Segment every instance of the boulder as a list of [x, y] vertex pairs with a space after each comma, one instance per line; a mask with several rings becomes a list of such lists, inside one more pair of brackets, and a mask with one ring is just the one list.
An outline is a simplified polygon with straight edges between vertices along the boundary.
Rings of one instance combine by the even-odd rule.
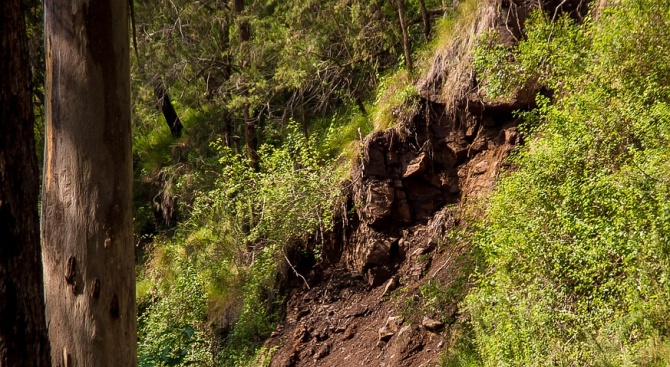
[[436, 332], [440, 330], [444, 327], [444, 323], [442, 323], [442, 322], [428, 317], [424, 317], [422, 321], [422, 326], [426, 328], [428, 330], [434, 332]]
[[379, 342], [386, 342], [391, 339], [391, 337], [397, 333], [404, 320], [401, 316], [392, 316], [388, 317], [384, 325], [378, 331]]
[[392, 210], [395, 194], [391, 182], [387, 181], [381, 181], [371, 180], [368, 184], [364, 200], [364, 205], [360, 210], [360, 215], [362, 219], [366, 221], [372, 226], [380, 226], [385, 224], [390, 218], [392, 214]]
[[489, 163], [486, 161], [482, 161], [478, 163], [473, 167], [473, 174], [477, 175], [485, 173], [488, 169], [489, 167]]
[[429, 161], [425, 152], [422, 152], [417, 155], [413, 153], [409, 153], [403, 157], [403, 172], [402, 177], [406, 178], [418, 175], [426, 171]]
[[387, 355], [391, 356], [390, 366], [397, 366], [397, 367], [410, 365], [407, 360], [424, 348], [425, 343], [424, 332], [416, 325], [405, 325], [400, 328], [393, 338], [389, 341], [388, 346]]
[[463, 140], [458, 136], [453, 136], [446, 139], [446, 145], [451, 152], [455, 155], [457, 159], [462, 159], [466, 158], [468, 154], [469, 144], [464, 140]]
[[392, 276], [387, 282], [384, 287], [384, 289], [382, 293], [382, 297], [388, 295], [399, 286], [399, 277], [397, 276]]

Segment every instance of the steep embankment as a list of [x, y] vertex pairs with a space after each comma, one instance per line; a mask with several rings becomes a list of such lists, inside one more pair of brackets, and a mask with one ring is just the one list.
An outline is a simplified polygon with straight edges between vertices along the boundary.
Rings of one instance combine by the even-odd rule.
[[[277, 348], [271, 366], [334, 366], [357, 365], [422, 366], [434, 364], [450, 341], [450, 325], [458, 315], [457, 303], [463, 296], [463, 275], [468, 265], [468, 244], [443, 243], [442, 235], [458, 226], [464, 202], [489, 193], [508, 156], [521, 142], [517, 127], [520, 121], [511, 112], [533, 107], [535, 90], [523, 90], [508, 102], [488, 100], [479, 92], [472, 65], [473, 53], [478, 37], [494, 29], [509, 46], [521, 37], [521, 27], [530, 9], [525, 2], [489, 1], [470, 1], [462, 4], [450, 38], [436, 53], [432, 67], [418, 85], [421, 97], [418, 103], [398, 109], [396, 126], [367, 136], [361, 143], [359, 157], [354, 165], [348, 186], [349, 203], [339, 211], [340, 219], [332, 239], [323, 249], [328, 265], [311, 271], [304, 282], [300, 280], [289, 296], [285, 321], [273, 335], [269, 344]], [[561, 11], [585, 10], [563, 0]]]

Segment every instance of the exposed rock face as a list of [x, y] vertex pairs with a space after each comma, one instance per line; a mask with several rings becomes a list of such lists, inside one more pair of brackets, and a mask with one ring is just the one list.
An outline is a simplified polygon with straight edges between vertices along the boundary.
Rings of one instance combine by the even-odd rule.
[[[480, 36], [495, 29], [504, 45], [512, 45], [523, 37], [522, 25], [530, 12], [538, 3], [517, 0], [503, 1], [491, 0], [481, 2], [474, 20], [459, 25], [459, 35], [446, 47], [436, 55], [431, 69], [417, 85], [421, 98], [418, 104], [398, 112], [399, 121], [396, 127], [374, 133], [366, 137], [361, 144], [359, 157], [352, 170], [351, 201], [356, 214], [339, 243], [327, 251], [331, 263], [342, 261], [351, 272], [364, 275], [369, 284], [377, 287], [390, 277], [405, 258], [408, 247], [399, 245], [410, 227], [425, 224], [438, 210], [467, 197], [477, 197], [489, 192], [508, 155], [521, 142], [516, 127], [520, 121], [511, 114], [516, 110], [526, 110], [533, 107], [538, 87], [531, 85], [516, 91], [516, 95], [509, 100], [492, 100], [481, 93], [472, 64], [473, 51]], [[588, 1], [567, 0], [559, 1], [548, 0], [542, 2], [542, 9], [556, 9], [557, 14], [563, 12], [578, 20], [585, 15]]]
[[[356, 216], [349, 226], [338, 249], [336, 262], [341, 260], [351, 272], [364, 275], [369, 284], [377, 287], [396, 271], [411, 245], [401, 245], [412, 227], [427, 223], [437, 211], [466, 197], [479, 197], [489, 192], [508, 155], [522, 141], [516, 127], [520, 121], [513, 116], [512, 111], [532, 108], [538, 90], [532, 85], [517, 91], [515, 96], [509, 100], [491, 100], [481, 93], [472, 66], [472, 55], [478, 38], [485, 33], [495, 29], [504, 44], [511, 45], [522, 37], [522, 25], [535, 3], [512, 1], [482, 1], [472, 22], [461, 24], [462, 34], [436, 56], [432, 67], [426, 76], [417, 85], [421, 98], [419, 104], [407, 108], [411, 113], [398, 112], [400, 119], [396, 127], [371, 134], [361, 142], [359, 157], [352, 170], [351, 197]], [[587, 2], [569, 0], [555, 3], [546, 1], [547, 8], [556, 8], [557, 12], [567, 11], [575, 20], [583, 17]]]
[[343, 247], [343, 261], [353, 273], [363, 274], [371, 285], [380, 285], [389, 278], [406, 255], [407, 247], [398, 245], [403, 236], [403, 229], [418, 224], [424, 224], [440, 209], [446, 205], [456, 203], [462, 195], [477, 196], [489, 191], [504, 159], [520, 141], [516, 128], [518, 121], [512, 117], [512, 110], [529, 106], [527, 101], [490, 106], [472, 97], [454, 113], [446, 113], [444, 105], [422, 100], [419, 113], [410, 120], [401, 123], [398, 127], [373, 133], [362, 142], [360, 157], [354, 166], [352, 174], [352, 196], [359, 224]]

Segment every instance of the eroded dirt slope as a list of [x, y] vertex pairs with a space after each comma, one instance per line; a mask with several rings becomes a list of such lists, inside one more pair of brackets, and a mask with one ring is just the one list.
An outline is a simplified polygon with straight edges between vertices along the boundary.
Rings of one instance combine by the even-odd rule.
[[435, 282], [445, 289], [458, 280], [469, 248], [451, 246], [440, 241], [441, 236], [458, 224], [459, 203], [464, 192], [471, 197], [488, 193], [504, 164], [504, 160], [519, 142], [515, 120], [491, 121], [487, 127], [474, 117], [468, 122], [443, 121], [444, 125], [430, 124], [431, 128], [406, 138], [391, 130], [376, 133], [366, 139], [360, 164], [353, 174], [352, 201], [360, 202], [343, 240], [334, 242], [339, 261], [322, 269], [314, 269], [300, 287], [292, 290], [288, 300], [286, 320], [272, 337], [270, 344], [278, 348], [271, 366], [423, 366], [434, 365], [441, 351], [449, 341], [449, 323], [455, 320], [458, 312], [455, 300], [442, 306], [439, 314], [411, 308], [420, 304], [402, 297], [421, 297], [419, 289], [429, 282]]

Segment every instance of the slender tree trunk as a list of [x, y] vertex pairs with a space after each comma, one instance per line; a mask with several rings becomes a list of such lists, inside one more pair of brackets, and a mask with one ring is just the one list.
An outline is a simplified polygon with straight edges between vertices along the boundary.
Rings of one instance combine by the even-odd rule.
[[[246, 103], [243, 108], [244, 130], [246, 154], [252, 168], [258, 171], [259, 165], [259, 157], [257, 151], [258, 141], [255, 123], [251, 116], [249, 103]], [[244, 53], [242, 64], [243, 67], [248, 67], [249, 61], [245, 45], [250, 39], [250, 29], [248, 21], [244, 19], [238, 20], [239, 41]], [[235, 12], [238, 16], [243, 13], [245, 5], [245, 0], [235, 0], [234, 3]], [[245, 97], [249, 92], [244, 91]]]
[[401, 29], [403, 38], [403, 47], [405, 58], [406, 64], [409, 72], [412, 73], [413, 71], [413, 65], [411, 55], [411, 47], [407, 28], [407, 24], [405, 19], [404, 0], [396, 0], [399, 21], [399, 25]]
[[305, 105], [304, 92], [301, 92], [300, 96], [300, 100], [301, 100], [299, 109], [300, 111], [302, 125], [304, 137], [305, 137], [306, 141], [309, 141], [309, 133], [308, 122], [306, 116], [306, 110]]
[[359, 110], [363, 115], [367, 115], [367, 111], [361, 98], [359, 97], [361, 96], [356, 95], [355, 100], [356, 105], [358, 106]]
[[[228, 83], [232, 74], [232, 61], [230, 55], [230, 34], [229, 29], [231, 21], [230, 16], [226, 16], [220, 22], [219, 42], [221, 46], [220, 51], [225, 55], [223, 61], [225, 65], [222, 71], [222, 80], [221, 84]], [[233, 124], [234, 121], [229, 110], [225, 109], [223, 113], [224, 133], [225, 134], [224, 139], [227, 146], [233, 149], [233, 142], [237, 145], [238, 141], [233, 138], [235, 127]], [[223, 98], [230, 98], [229, 94], [225, 92]]]
[[[241, 42], [245, 42], [250, 40], [250, 31], [249, 22], [243, 19], [238, 21], [238, 28], [239, 38]], [[234, 6], [235, 12], [238, 16], [242, 14], [244, 10], [245, 6], [245, 0], [234, 0]]]
[[130, 120], [128, 1], [116, 0], [46, 0], [45, 8], [47, 118], [46, 125], [42, 217], [44, 279], [46, 292], [46, 310], [53, 366], [70, 366], [135, 366], [137, 345], [135, 300], [134, 255], [131, 206], [132, 196], [132, 166]]
[[0, 8], [0, 366], [17, 367], [50, 366], [50, 357], [44, 308], [41, 255], [39, 237], [38, 204], [39, 176], [35, 146], [33, 106], [25, 21], [21, 6], [21, 0], [5, 0]]
[[245, 131], [246, 154], [250, 162], [250, 166], [255, 170], [259, 170], [259, 156], [257, 152], [258, 141], [254, 122], [250, 115], [249, 109], [249, 105], [246, 105], [243, 112]]
[[233, 148], [233, 131], [234, 133], [232, 120], [230, 114], [227, 110], [224, 110], [222, 118], [224, 126], [224, 134], [223, 141], [224, 139], [224, 144], [230, 148]]
[[427, 40], [429, 38], [431, 29], [430, 22], [430, 16], [425, 4], [425, 0], [419, 0], [420, 9], [423, 22], [423, 28], [424, 34]]
[[175, 109], [165, 88], [165, 86], [161, 78], [157, 77], [154, 82], [154, 93], [170, 131], [172, 136], [176, 139], [181, 137], [183, 126], [181, 121]]

